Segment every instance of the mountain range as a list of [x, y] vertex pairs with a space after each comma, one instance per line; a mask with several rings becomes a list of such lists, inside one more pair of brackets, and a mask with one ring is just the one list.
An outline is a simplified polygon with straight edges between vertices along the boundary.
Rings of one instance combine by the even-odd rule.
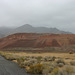
[[73, 34], [70, 32], [68, 32], [60, 30], [56, 28], [52, 28], [42, 27], [33, 27], [32, 25], [26, 24], [24, 25], [23, 25], [19, 27], [15, 28], [1, 27], [0, 28], [0, 38], [13, 34], [18, 33], [53, 33], [62, 34], [60, 33], [67, 34]]

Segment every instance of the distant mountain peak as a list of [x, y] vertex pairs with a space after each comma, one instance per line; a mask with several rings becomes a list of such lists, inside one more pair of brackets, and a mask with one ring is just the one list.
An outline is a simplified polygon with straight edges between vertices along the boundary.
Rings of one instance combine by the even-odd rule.
[[29, 24], [25, 24], [21, 26], [15, 29], [13, 29], [15, 30], [11, 32], [11, 34], [18, 33], [59, 33], [62, 34], [60, 33], [69, 34], [71, 33], [69, 32], [62, 31], [56, 28], [52, 28], [42, 27], [33, 27], [33, 26]]
[[20, 27], [32, 27], [32, 25], [28, 24], [26, 24], [24, 25]]
[[[58, 33], [63, 34], [61, 33], [66, 34], [73, 34], [70, 32], [68, 32], [60, 30], [56, 28], [52, 28], [42, 27], [35, 27], [29, 24], [25, 24], [21, 26], [16, 28], [9, 28], [1, 27], [0, 30], [0, 34], [1, 32], [0, 37], [4, 37], [11, 34], [18, 33], [57, 33], [60, 34]], [[2, 34], [2, 35], [1, 36], [1, 34]]]

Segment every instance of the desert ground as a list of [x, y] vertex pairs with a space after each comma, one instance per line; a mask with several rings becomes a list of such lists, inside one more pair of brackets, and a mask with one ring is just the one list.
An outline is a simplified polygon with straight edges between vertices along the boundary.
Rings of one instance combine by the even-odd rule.
[[49, 75], [75, 75], [75, 53], [70, 53], [72, 54], [68, 53], [34, 53], [30, 52], [32, 53], [20, 52], [0, 52], [0, 54], [4, 57], [6, 58], [4, 59], [10, 60], [14, 62], [18, 63], [19, 67], [24, 68], [28, 74], [33, 74], [36, 75], [34, 74]]
[[19, 56], [32, 56], [36, 57], [40, 56], [44, 57], [48, 56], [53, 57], [54, 56], [59, 58], [68, 59], [68, 60], [66, 61], [71, 60], [75, 61], [75, 53], [71, 54], [67, 53], [49, 53], [51, 52], [47, 53], [32, 53], [20, 52], [7, 52], [7, 54], [11, 54]]

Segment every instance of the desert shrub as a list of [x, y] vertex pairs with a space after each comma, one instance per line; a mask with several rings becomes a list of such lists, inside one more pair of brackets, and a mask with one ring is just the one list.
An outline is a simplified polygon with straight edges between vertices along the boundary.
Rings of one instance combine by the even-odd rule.
[[29, 58], [36, 59], [38, 57], [32, 56]]
[[24, 62], [25, 61], [24, 57], [20, 57], [18, 58], [17, 59], [17, 63], [20, 64]]
[[43, 69], [42, 74], [44, 75], [48, 75], [49, 73], [49, 69], [45, 68], [47, 69]]
[[43, 65], [43, 69], [42, 74], [44, 75], [48, 75], [49, 73], [49, 69], [50, 71], [48, 64], [46, 63], [41, 64]]
[[42, 59], [45, 61], [55, 61], [56, 57], [52, 56], [54, 57], [47, 56]]
[[52, 72], [51, 71], [51, 75], [58, 75], [59, 69], [60, 68], [54, 68]]
[[46, 67], [48, 66], [48, 68], [51, 64], [52, 63], [45, 62], [41, 62], [42, 66], [43, 64], [45, 68]]
[[27, 67], [25, 68], [27, 73], [30, 73], [30, 67], [29, 66], [25, 66]]
[[[54, 67], [52, 64], [52, 66], [48, 66], [43, 69], [43, 75], [59, 75], [59, 67], [58, 69], [58, 67]], [[60, 74], [60, 75], [64, 75], [65, 74]]]
[[47, 56], [46, 56], [42, 59], [45, 61], [50, 61], [51, 57]]
[[32, 58], [28, 61], [34, 64], [35, 63], [37, 63], [37, 59], [32, 59]]
[[23, 61], [25, 62], [21, 62], [19, 66], [22, 68], [24, 68], [28, 66], [33, 65], [33, 63], [29, 61]]
[[34, 64], [33, 63], [29, 61], [25, 61], [24, 64], [25, 66], [29, 66]]
[[55, 67], [52, 65], [50, 64], [52, 63], [45, 63], [45, 62], [41, 65], [43, 65], [43, 69], [48, 72], [48, 70], [50, 74]]
[[0, 55], [2, 55], [2, 52], [0, 50]]
[[54, 68], [58, 67], [58, 64], [56, 63], [52, 63], [51, 67], [52, 65]]
[[55, 67], [51, 73], [51, 75], [67, 75], [66, 71], [63, 69], [59, 69], [57, 66], [56, 69]]
[[0, 55], [4, 57], [5, 59], [10, 60], [15, 60], [19, 57], [18, 56], [13, 54], [9, 54], [5, 52], [0, 52]]
[[42, 58], [43, 57], [39, 56], [37, 58], [37, 62], [40, 63]]
[[73, 72], [73, 68], [70, 66], [65, 66], [65, 71], [66, 71], [68, 75], [71, 75]]
[[51, 73], [53, 71], [54, 67], [52, 66], [50, 66], [49, 69], [49, 73]]
[[55, 61], [56, 57], [54, 55], [52, 58], [51, 56], [51, 61]]
[[58, 59], [56, 62], [57, 64], [62, 63], [65, 65], [65, 63], [63, 59]]
[[36, 64], [34, 65], [30, 65], [30, 67], [29, 72], [33, 74], [42, 74], [43, 69], [43, 65], [41, 64]]
[[63, 67], [65, 65], [63, 63], [59, 63], [58, 65], [59, 67]]
[[70, 51], [69, 54], [73, 54], [73, 51]]
[[18, 56], [9, 54], [5, 54], [7, 55], [4, 55], [5, 59], [10, 60], [15, 60], [19, 57]]
[[0, 52], [0, 55], [4, 57], [5, 55], [6, 57], [6, 53], [4, 52]]
[[26, 61], [30, 60], [30, 57], [26, 56], [23, 56], [23, 57], [25, 60]]
[[62, 68], [60, 70], [59, 68], [58, 75], [67, 75], [66, 71]]
[[75, 61], [72, 61], [69, 63], [73, 66], [75, 66]]
[[25, 66], [26, 68], [25, 63], [21, 63], [18, 65], [22, 68], [25, 68]]

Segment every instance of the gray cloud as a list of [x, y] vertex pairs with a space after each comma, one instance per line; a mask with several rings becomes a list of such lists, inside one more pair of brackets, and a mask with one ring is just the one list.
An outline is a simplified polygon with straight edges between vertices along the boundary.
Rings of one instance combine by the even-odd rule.
[[52, 27], [56, 27], [60, 29], [64, 29], [65, 30], [74, 32], [75, 28], [74, 30], [75, 24], [75, 0], [0, 0], [0, 26], [20, 26], [27, 23], [32, 25], [35, 26], [41, 26]]

